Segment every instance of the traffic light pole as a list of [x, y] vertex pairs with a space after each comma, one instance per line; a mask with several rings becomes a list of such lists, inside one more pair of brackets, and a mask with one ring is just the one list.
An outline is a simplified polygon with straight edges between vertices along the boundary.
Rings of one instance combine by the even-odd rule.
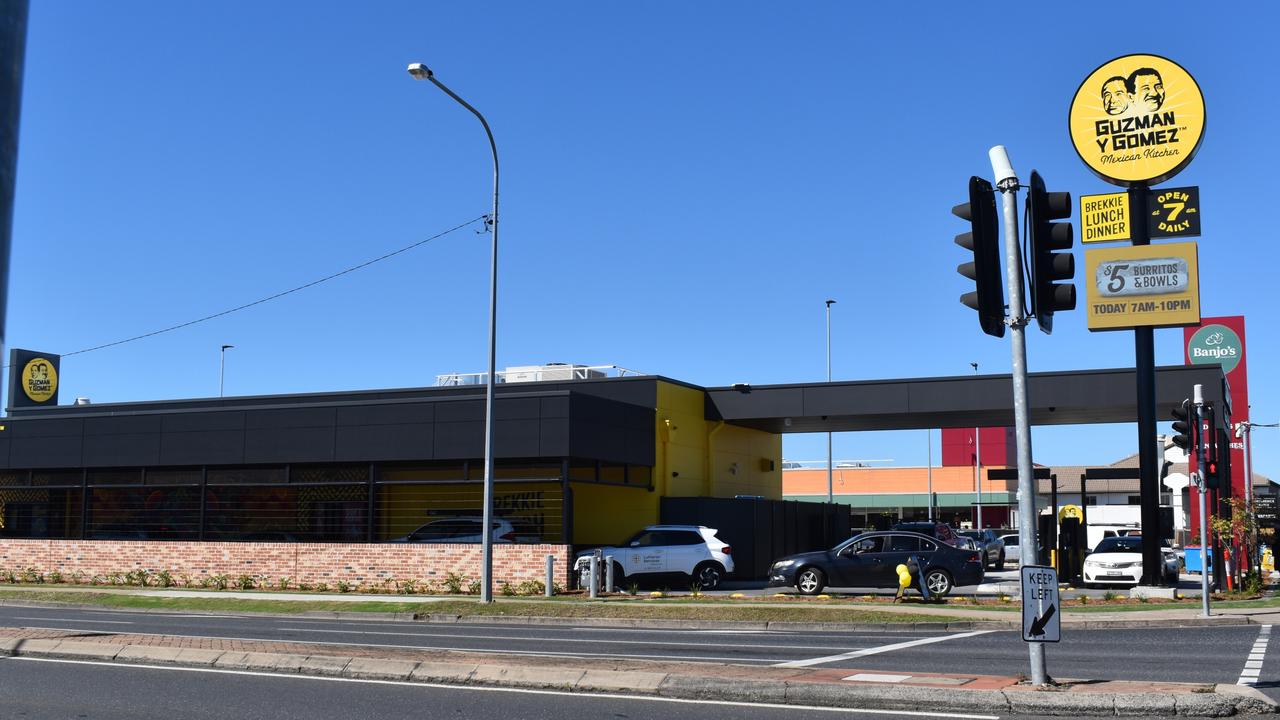
[[[1009, 318], [1008, 323], [1012, 337], [1012, 380], [1017, 450], [1020, 563], [1023, 567], [1036, 565], [1037, 531], [1036, 492], [1032, 460], [1032, 450], [1028, 410], [1025, 329], [1027, 321], [1022, 304], [1022, 261], [1019, 243], [1017, 196], [1019, 184], [1004, 146], [995, 146], [989, 152], [997, 187], [1002, 198]], [[1048, 679], [1043, 642], [1028, 642], [1032, 684], [1047, 685]]]
[[1202, 609], [1204, 617], [1210, 617], [1209, 568], [1209, 560], [1207, 530], [1206, 488], [1204, 478], [1206, 464], [1205, 447], [1203, 440], [1201, 424], [1201, 415], [1203, 407], [1203, 386], [1197, 383], [1193, 389], [1193, 421], [1191, 425], [1197, 462], [1197, 468], [1194, 479], [1198, 490], [1201, 567]]

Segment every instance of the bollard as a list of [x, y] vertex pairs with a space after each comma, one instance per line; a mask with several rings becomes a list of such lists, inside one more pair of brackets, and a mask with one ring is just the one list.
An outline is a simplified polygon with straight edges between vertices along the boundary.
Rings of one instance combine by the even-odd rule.
[[606, 580], [605, 587], [606, 592], [615, 592], [615, 574], [613, 556], [606, 556], [604, 560], [606, 564], [605, 571], [605, 576]]
[[551, 554], [546, 555], [544, 595], [548, 598], [553, 597], [554, 577], [554, 568], [555, 556]]
[[589, 581], [589, 596], [592, 600], [598, 597], [598, 573], [599, 557], [593, 554], [589, 559], [588, 573]]

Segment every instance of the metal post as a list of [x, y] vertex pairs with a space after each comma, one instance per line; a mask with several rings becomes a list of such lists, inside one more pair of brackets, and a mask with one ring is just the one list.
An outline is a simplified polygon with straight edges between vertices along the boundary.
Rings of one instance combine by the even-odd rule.
[[[831, 364], [831, 307], [836, 301], [832, 299], [825, 300], [826, 308], [827, 362], [827, 382], [830, 383], [832, 379]], [[833, 504], [833, 465], [832, 434], [829, 430], [827, 434], [827, 483], [828, 487], [827, 502]]]
[[[981, 471], [980, 427], [975, 427], [975, 478], [976, 500], [976, 508], [975, 529], [982, 529], [982, 523]], [[976, 376], [980, 365], [976, 362], [972, 362], [971, 364]]]
[[[1019, 515], [1022, 519], [1019, 530], [1020, 566], [1036, 565], [1037, 530], [1036, 497], [1028, 407], [1024, 309], [1022, 305], [1022, 261], [1019, 243], [1017, 200], [1018, 181], [1004, 146], [994, 146], [989, 153], [998, 189], [1002, 196], [1010, 329], [1012, 338], [1012, 378], [1017, 450]], [[1043, 643], [1028, 643], [1032, 682], [1040, 686], [1049, 682]]]
[[4, 344], [12, 224], [16, 179], [18, 146], [25, 53], [29, 7], [27, 0], [0, 0], [0, 98], [0, 353]]
[[223, 397], [224, 395], [225, 360], [225, 351], [228, 349], [234, 348], [234, 345], [222, 344], [220, 352], [220, 362], [219, 385], [219, 397]]
[[1207, 529], [1208, 522], [1206, 500], [1207, 490], [1204, 483], [1205, 452], [1201, 424], [1201, 414], [1203, 406], [1203, 386], [1197, 383], [1193, 388], [1193, 416], [1190, 423], [1194, 434], [1192, 435], [1197, 463], [1197, 470], [1192, 477], [1198, 491], [1201, 567], [1202, 611], [1204, 617], [1210, 617], [1209, 572], [1209, 559]]
[[589, 597], [595, 600], [598, 596], [598, 576], [599, 556], [594, 554], [589, 557], [588, 567], [589, 587]]
[[934, 507], [932, 479], [932, 450], [931, 429], [927, 429], [928, 463], [927, 477], [928, 505], [928, 521], [934, 522]]
[[427, 79], [478, 118], [485, 131], [491, 148], [493, 167], [492, 211], [488, 221], [491, 231], [490, 298], [488, 337], [488, 362], [486, 380], [483, 500], [482, 520], [485, 531], [482, 538], [482, 559], [481, 602], [488, 603], [493, 602], [492, 579], [493, 540], [492, 533], [493, 477], [494, 473], [493, 426], [494, 386], [496, 382], [496, 325], [499, 209], [499, 164], [495, 141], [489, 125], [481, 113], [435, 78], [432, 71], [420, 63], [412, 63], [407, 70], [417, 79]]
[[551, 599], [554, 593], [554, 570], [555, 556], [551, 554], [547, 554], [545, 560], [545, 573], [544, 596]]
[[605, 592], [614, 592], [615, 588], [615, 574], [613, 556], [607, 556], [604, 558], [605, 566]]
[[1246, 421], [1238, 424], [1238, 430], [1243, 442], [1246, 510], [1248, 517], [1253, 518], [1254, 530], [1246, 540], [1249, 565], [1249, 570], [1257, 569], [1260, 573], [1260, 568], [1257, 553], [1256, 519], [1253, 515], [1253, 494], [1252, 471], [1250, 452], [1250, 439], [1252, 424]]

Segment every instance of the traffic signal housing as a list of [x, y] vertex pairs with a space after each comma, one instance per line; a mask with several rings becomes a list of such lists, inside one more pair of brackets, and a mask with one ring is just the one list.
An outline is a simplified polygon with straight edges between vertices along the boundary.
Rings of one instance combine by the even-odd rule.
[[1054, 312], [1071, 310], [1076, 307], [1076, 290], [1072, 282], [1075, 272], [1073, 256], [1070, 251], [1073, 245], [1073, 228], [1071, 222], [1054, 222], [1070, 217], [1073, 210], [1070, 192], [1048, 192], [1041, 176], [1034, 169], [1031, 174], [1027, 207], [1029, 233], [1032, 297], [1033, 311], [1040, 329], [1047, 334], [1052, 332]]
[[1184, 399], [1180, 407], [1173, 408], [1172, 414], [1174, 421], [1172, 427], [1175, 434], [1172, 439], [1173, 444], [1189, 454], [1193, 454], [1195, 450], [1194, 427], [1196, 423], [1193, 418], [1193, 407], [1190, 399]]
[[983, 333], [1001, 338], [1005, 331], [1004, 291], [1000, 266], [998, 220], [993, 187], [989, 181], [975, 176], [969, 180], [969, 202], [954, 207], [951, 213], [970, 223], [970, 232], [958, 234], [955, 239], [956, 244], [972, 252], [972, 261], [958, 265], [957, 272], [975, 282], [975, 290], [962, 295], [960, 299], [963, 304], [977, 311]]
[[[1207, 426], [1202, 441], [1204, 445], [1204, 467], [1200, 469], [1204, 480], [1204, 486], [1208, 489], [1218, 489], [1221, 485], [1221, 480], [1223, 465], [1222, 459], [1219, 455], [1220, 448], [1218, 440], [1219, 433], [1216, 428], [1214, 410], [1213, 406], [1205, 406], [1200, 422]], [[1197, 430], [1202, 429], [1198, 423]]]

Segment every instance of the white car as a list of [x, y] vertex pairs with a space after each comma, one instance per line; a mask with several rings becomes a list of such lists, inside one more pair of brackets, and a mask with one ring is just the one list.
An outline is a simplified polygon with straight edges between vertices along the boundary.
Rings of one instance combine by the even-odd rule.
[[[1094, 551], [1084, 558], [1083, 577], [1086, 586], [1098, 584], [1113, 584], [1136, 585], [1142, 580], [1142, 540], [1139, 535], [1110, 537], [1100, 541]], [[1166, 581], [1176, 581], [1178, 576], [1178, 560], [1171, 550], [1162, 550], [1163, 576]]]
[[[656, 580], [662, 576], [677, 575], [684, 577], [704, 590], [715, 589], [734, 568], [731, 547], [716, 537], [717, 529], [691, 525], [654, 525], [643, 529], [622, 546], [601, 548], [602, 557], [613, 557], [615, 585], [620, 586], [627, 580]], [[585, 579], [590, 557], [596, 550], [578, 553], [574, 567], [580, 579]], [[587, 582], [580, 582], [580, 586], [587, 587]]]

